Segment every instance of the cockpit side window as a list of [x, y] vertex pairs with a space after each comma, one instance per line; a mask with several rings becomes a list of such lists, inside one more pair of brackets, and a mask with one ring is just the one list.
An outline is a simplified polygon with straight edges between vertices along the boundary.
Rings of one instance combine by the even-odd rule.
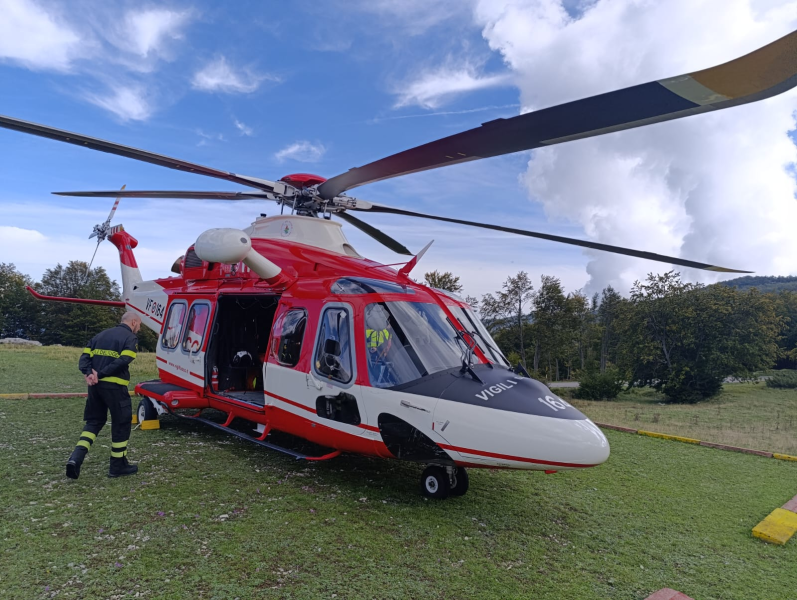
[[510, 364], [498, 347], [497, 343], [495, 342], [479, 319], [471, 309], [457, 306], [449, 306], [450, 310], [460, 323], [465, 330], [470, 333], [484, 354], [492, 363], [509, 367]]
[[286, 366], [294, 367], [298, 364], [307, 321], [307, 313], [305, 309], [290, 309], [281, 316], [274, 329], [275, 334], [272, 343], [272, 354], [279, 363]]
[[439, 306], [435, 304], [410, 302], [383, 302], [368, 304], [365, 313], [365, 332], [370, 384], [374, 387], [385, 388], [407, 383], [437, 372], [461, 366], [464, 347], [455, 330]]
[[321, 319], [314, 361], [315, 370], [320, 374], [330, 379], [343, 383], [348, 383], [352, 380], [353, 372], [352, 365], [351, 318], [348, 309], [341, 307], [332, 307], [325, 309]]

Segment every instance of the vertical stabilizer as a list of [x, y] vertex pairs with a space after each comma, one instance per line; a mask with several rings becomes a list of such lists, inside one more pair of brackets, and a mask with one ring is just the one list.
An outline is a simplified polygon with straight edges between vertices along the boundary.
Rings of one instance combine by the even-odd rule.
[[107, 239], [117, 247], [120, 257], [120, 262], [123, 287], [123, 296], [126, 301], [129, 300], [131, 293], [136, 285], [143, 281], [134, 255], [133, 250], [138, 244], [137, 240], [124, 230], [123, 225], [120, 224], [111, 228], [110, 233]]

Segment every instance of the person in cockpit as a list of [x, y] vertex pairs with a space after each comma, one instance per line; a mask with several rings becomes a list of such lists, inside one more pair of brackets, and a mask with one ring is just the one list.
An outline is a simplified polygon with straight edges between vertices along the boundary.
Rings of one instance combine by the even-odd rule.
[[385, 309], [379, 305], [372, 305], [366, 313], [366, 346], [368, 353], [369, 374], [372, 385], [379, 387], [388, 387], [395, 384], [391, 363], [386, 359], [392, 346], [394, 334], [390, 325], [388, 315]]

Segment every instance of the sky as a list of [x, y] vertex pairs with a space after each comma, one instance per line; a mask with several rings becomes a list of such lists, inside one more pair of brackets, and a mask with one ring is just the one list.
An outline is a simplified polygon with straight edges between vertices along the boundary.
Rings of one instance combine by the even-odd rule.
[[[135, 2], [0, 0], [0, 114], [87, 134], [225, 170], [275, 180], [289, 173], [307, 172], [329, 177], [393, 153], [494, 120], [639, 83], [699, 70], [740, 56], [797, 29], [797, 0], [300, 0], [291, 3]], [[648, 127], [402, 177], [357, 188], [353, 196], [406, 209], [581, 238], [774, 275], [797, 275], [797, 214], [794, 137], [797, 89], [763, 102]], [[10, 262], [35, 279], [57, 263], [90, 259], [95, 244], [87, 239], [93, 225], [104, 220], [114, 200], [56, 197], [52, 191], [126, 189], [243, 190], [236, 185], [0, 129], [0, 262]], [[466, 294], [477, 296], [497, 290], [506, 278], [523, 269], [537, 282], [542, 274], [559, 276], [568, 292], [581, 289], [590, 295], [609, 284], [626, 294], [634, 281], [671, 266], [499, 233], [397, 216], [358, 214], [417, 252], [434, 238], [435, 242], [416, 269], [451, 271], [460, 276]], [[136, 254], [144, 278], [166, 277], [173, 262], [206, 228], [247, 226], [259, 213], [276, 214], [273, 203], [124, 199], [114, 219], [140, 241]], [[361, 254], [387, 264], [405, 260], [346, 224], [344, 232]], [[94, 262], [119, 279], [118, 255], [106, 242]], [[722, 276], [681, 268], [684, 279], [711, 283]]]

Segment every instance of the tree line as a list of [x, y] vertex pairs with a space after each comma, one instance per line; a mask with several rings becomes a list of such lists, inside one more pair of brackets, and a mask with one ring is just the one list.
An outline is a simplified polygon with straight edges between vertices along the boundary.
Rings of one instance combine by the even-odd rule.
[[[651, 386], [663, 392], [671, 401], [695, 402], [718, 393], [726, 377], [747, 377], [757, 371], [773, 368], [797, 368], [797, 291], [762, 292], [755, 288], [742, 289], [725, 285], [685, 284], [677, 272], [653, 275], [634, 285], [628, 298], [609, 287], [589, 298], [580, 291], [566, 293], [558, 277], [543, 275], [536, 286], [523, 270], [503, 283], [502, 288], [479, 299], [465, 296], [512, 364], [519, 364], [535, 378], [554, 381], [564, 379], [604, 382], [608, 388], [619, 389], [620, 382], [630, 386]], [[84, 261], [74, 261], [46, 270], [39, 283], [18, 271], [13, 264], [0, 263], [0, 337], [18, 337], [53, 344], [82, 347], [96, 333], [119, 322], [122, 308], [36, 301], [26, 290], [27, 285], [46, 295], [81, 298], [121, 300], [119, 287], [101, 266], [90, 270]], [[464, 288], [455, 274], [433, 271], [424, 275], [426, 285], [460, 294]], [[146, 328], [139, 333], [140, 349], [154, 350], [158, 338]]]
[[[626, 299], [610, 286], [590, 298], [579, 291], [566, 293], [558, 277], [543, 275], [536, 287], [525, 271], [506, 279], [501, 289], [477, 299], [467, 297], [511, 363], [522, 365], [533, 377], [553, 381], [573, 378], [591, 384], [604, 382], [596, 388], [618, 390], [624, 386], [651, 386], [663, 392], [671, 402], [695, 402], [718, 394], [726, 377], [746, 378], [763, 369], [797, 367], [797, 292], [786, 290], [764, 293], [755, 288], [684, 283], [677, 272], [648, 276], [644, 282], [637, 282]], [[426, 273], [426, 283], [461, 294], [459, 278], [450, 273]]]
[[[27, 290], [27, 285], [44, 295], [90, 299], [121, 300], [119, 285], [110, 278], [103, 267], [90, 268], [84, 261], [71, 261], [65, 266], [58, 264], [53, 268], [47, 269], [39, 282], [35, 282], [28, 276], [19, 272], [12, 263], [0, 263], [0, 338], [20, 338], [39, 341], [43, 344], [83, 347], [99, 331], [118, 324], [124, 309], [112, 307], [37, 301]], [[154, 350], [157, 340], [155, 334], [143, 327], [139, 334], [139, 347], [144, 350]]]

